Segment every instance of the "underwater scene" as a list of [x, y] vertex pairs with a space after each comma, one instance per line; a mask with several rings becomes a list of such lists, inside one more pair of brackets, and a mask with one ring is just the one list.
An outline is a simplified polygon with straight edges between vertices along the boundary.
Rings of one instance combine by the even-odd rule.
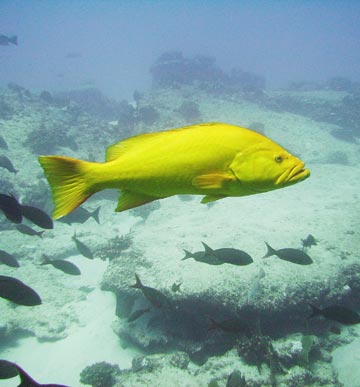
[[0, 387], [85, 387], [360, 387], [360, 3], [356, 1], [71, 1], [1, 0], [0, 13]]

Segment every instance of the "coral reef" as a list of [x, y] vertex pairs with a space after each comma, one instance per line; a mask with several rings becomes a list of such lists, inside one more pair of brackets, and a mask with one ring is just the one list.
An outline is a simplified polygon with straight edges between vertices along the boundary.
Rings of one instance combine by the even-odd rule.
[[103, 361], [103, 362], [96, 363], [90, 366], [85, 367], [81, 372], [80, 377], [80, 382], [87, 385], [91, 385], [93, 387], [113, 387], [116, 381], [116, 377], [120, 372], [118, 365], [113, 365], [109, 363]]
[[192, 101], [184, 101], [178, 109], [176, 110], [181, 116], [185, 121], [187, 123], [195, 123], [199, 121], [201, 116], [201, 115], [198, 104]]
[[116, 258], [120, 257], [123, 251], [131, 247], [132, 243], [132, 235], [130, 232], [129, 234], [118, 236], [118, 235], [108, 241], [107, 244], [97, 247], [95, 251], [98, 257], [104, 260], [109, 259], [110, 261]]

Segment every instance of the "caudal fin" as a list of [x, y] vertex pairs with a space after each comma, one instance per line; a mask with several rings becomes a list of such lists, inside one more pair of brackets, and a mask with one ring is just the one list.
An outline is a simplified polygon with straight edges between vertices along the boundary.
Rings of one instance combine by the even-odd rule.
[[271, 247], [266, 241], [265, 243], [267, 247], [267, 252], [263, 258], [265, 258], [269, 257], [273, 255], [276, 255], [276, 250]]
[[87, 162], [72, 158], [57, 156], [40, 156], [39, 161], [43, 169], [51, 188], [54, 205], [53, 218], [56, 219], [60, 218], [68, 214], [89, 198], [93, 193], [90, 189], [90, 185], [86, 178], [86, 166]]
[[101, 207], [99, 206], [98, 208], [91, 213], [91, 217], [99, 224], [100, 224], [99, 216], [99, 212]]

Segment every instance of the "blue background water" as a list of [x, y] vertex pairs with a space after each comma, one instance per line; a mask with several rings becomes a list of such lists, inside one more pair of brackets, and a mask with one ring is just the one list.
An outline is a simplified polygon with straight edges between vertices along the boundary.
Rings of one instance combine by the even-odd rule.
[[19, 46], [0, 47], [0, 83], [15, 82], [29, 88], [49, 89], [75, 87], [94, 83], [107, 94], [116, 97], [129, 97], [135, 88], [141, 89], [150, 84], [149, 66], [164, 50], [180, 50], [187, 56], [199, 53], [216, 57], [218, 65], [226, 70], [236, 67], [264, 75], [270, 87], [284, 86], [288, 81], [305, 80], [321, 80], [340, 75], [360, 80], [360, 1], [88, 1], [60, 1], [0, 0], [0, 33], [19, 35]]

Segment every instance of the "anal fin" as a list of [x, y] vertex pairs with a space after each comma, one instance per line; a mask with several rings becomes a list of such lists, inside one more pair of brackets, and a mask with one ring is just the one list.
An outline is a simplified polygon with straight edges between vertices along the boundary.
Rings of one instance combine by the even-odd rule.
[[158, 197], [155, 197], [134, 192], [128, 191], [121, 191], [121, 194], [117, 207], [115, 211], [118, 212], [124, 211], [129, 209], [134, 208], [153, 201], [159, 199]]
[[206, 197], [205, 195], [201, 201], [201, 203], [205, 204], [208, 203], [221, 199], [227, 197], [226, 195], [206, 195]]

